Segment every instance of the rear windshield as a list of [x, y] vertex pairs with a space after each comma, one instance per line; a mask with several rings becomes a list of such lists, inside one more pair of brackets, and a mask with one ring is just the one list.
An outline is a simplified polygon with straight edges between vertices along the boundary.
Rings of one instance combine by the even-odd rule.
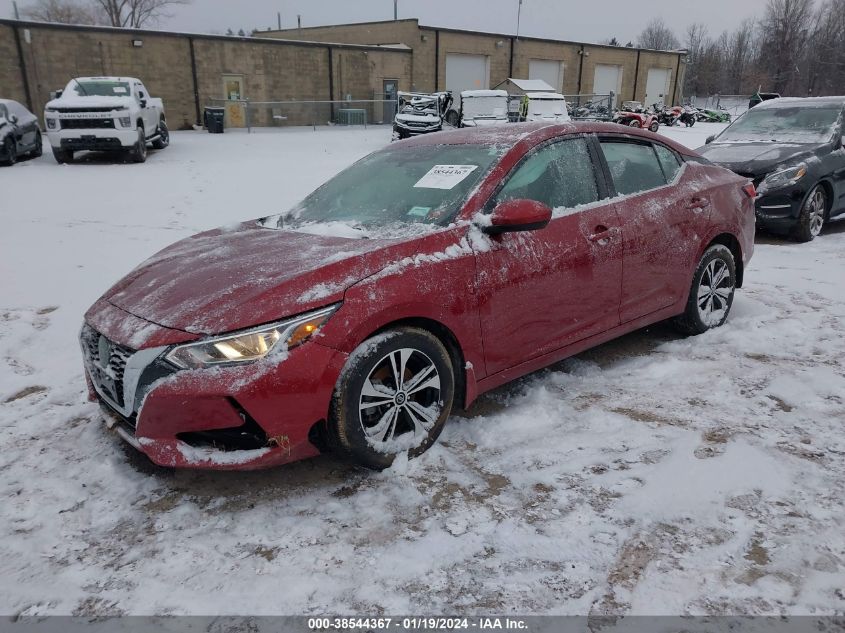
[[724, 131], [718, 138], [718, 142], [761, 142], [816, 143], [822, 143], [830, 140], [843, 106], [803, 106], [768, 108], [759, 107], [750, 110]]

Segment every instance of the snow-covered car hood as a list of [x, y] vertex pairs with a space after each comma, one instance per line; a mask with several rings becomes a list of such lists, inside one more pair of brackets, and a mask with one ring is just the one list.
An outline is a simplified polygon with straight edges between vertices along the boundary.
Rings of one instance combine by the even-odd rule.
[[435, 113], [400, 113], [396, 115], [395, 120], [401, 122], [419, 122], [432, 124], [441, 123], [441, 118]]
[[75, 96], [69, 95], [57, 98], [48, 102], [44, 108], [48, 110], [52, 108], [84, 108], [95, 107], [99, 108], [108, 107], [116, 108], [138, 106], [133, 96]]
[[197, 334], [218, 334], [277, 320], [339, 301], [348, 287], [386, 266], [389, 261], [388, 246], [404, 240], [354, 239], [264, 228], [254, 221], [228, 229], [216, 229], [187, 238], [161, 251], [143, 263], [110, 289], [103, 298], [115, 306], [138, 317], [169, 328]]
[[696, 150], [703, 156], [714, 163], [738, 173], [749, 174], [755, 177], [763, 176], [771, 172], [782, 163], [788, 162], [796, 162], [814, 153], [818, 146], [814, 144], [797, 144], [762, 142], [751, 142], [745, 143], [731, 142], [721, 143], [715, 142]]

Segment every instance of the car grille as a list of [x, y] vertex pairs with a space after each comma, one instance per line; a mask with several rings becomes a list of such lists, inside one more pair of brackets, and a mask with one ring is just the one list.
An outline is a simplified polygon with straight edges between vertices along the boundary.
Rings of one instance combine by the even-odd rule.
[[123, 381], [126, 364], [130, 356], [134, 354], [134, 350], [111, 341], [86, 324], [83, 328], [81, 335], [81, 341], [89, 374], [99, 392], [119, 408], [124, 409], [124, 396]]
[[70, 119], [62, 118], [60, 121], [60, 125], [62, 129], [114, 129], [114, 119], [99, 119], [95, 118], [87, 119]]

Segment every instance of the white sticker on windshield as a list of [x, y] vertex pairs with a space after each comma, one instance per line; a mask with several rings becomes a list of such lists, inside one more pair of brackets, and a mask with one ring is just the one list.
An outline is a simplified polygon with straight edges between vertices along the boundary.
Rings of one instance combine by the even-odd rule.
[[479, 167], [476, 165], [435, 165], [413, 186], [417, 188], [452, 189], [465, 179], [468, 175]]
[[113, 88], [113, 92], [117, 94], [126, 94], [128, 90], [124, 87], [118, 86], [114, 86]]

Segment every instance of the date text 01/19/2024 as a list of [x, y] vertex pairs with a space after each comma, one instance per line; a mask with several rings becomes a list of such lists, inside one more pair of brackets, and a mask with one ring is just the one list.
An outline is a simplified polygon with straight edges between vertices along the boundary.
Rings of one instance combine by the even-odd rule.
[[523, 620], [518, 618], [482, 617], [469, 618], [441, 617], [409, 617], [401, 618], [379, 617], [344, 617], [342, 618], [309, 618], [307, 625], [310, 631], [355, 630], [427, 630], [431, 631], [452, 630], [527, 630], [527, 623]]

